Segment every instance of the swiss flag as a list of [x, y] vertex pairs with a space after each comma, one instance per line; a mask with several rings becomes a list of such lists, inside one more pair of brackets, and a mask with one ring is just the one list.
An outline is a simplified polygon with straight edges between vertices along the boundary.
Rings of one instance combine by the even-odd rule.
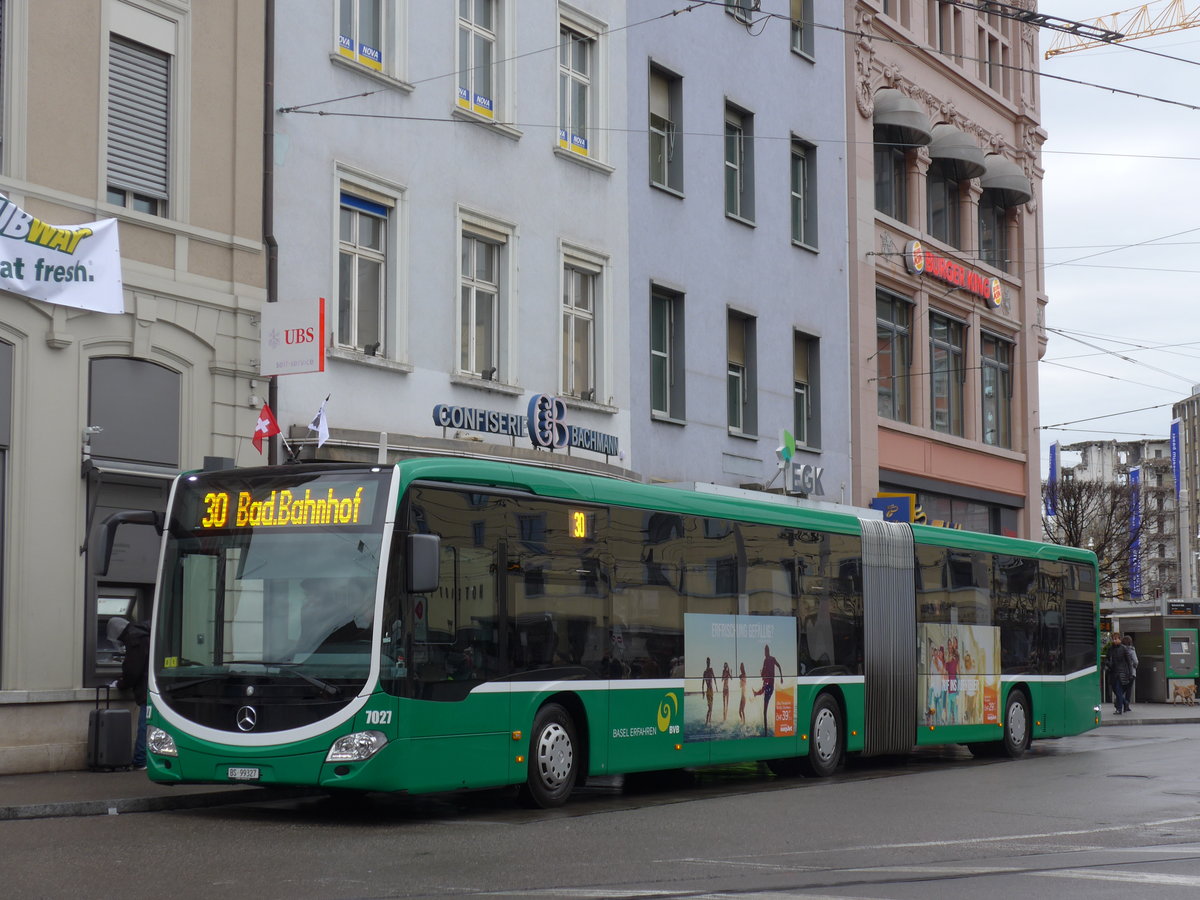
[[264, 403], [259, 415], [252, 440], [254, 447], [261, 455], [263, 439], [282, 432], [268, 404]]

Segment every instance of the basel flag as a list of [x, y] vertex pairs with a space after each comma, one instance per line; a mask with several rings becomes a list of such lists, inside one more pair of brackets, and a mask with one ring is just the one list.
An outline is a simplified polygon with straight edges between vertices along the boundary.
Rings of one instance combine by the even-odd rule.
[[268, 404], [264, 404], [259, 415], [252, 440], [255, 449], [261, 454], [263, 440], [282, 432]]

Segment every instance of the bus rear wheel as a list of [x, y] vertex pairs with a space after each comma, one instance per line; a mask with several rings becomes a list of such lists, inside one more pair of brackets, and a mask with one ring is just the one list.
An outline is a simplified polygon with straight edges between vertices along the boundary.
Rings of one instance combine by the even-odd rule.
[[577, 751], [577, 741], [574, 722], [565, 708], [554, 702], [542, 707], [535, 718], [531, 734], [528, 758], [528, 777], [519, 794], [521, 805], [538, 808], [551, 808], [563, 805], [574, 788], [577, 780], [580, 755]]
[[840, 706], [832, 696], [826, 693], [819, 696], [814, 704], [809, 735], [809, 751], [806, 756], [798, 758], [799, 768], [808, 777], [828, 777], [834, 774], [841, 765], [844, 745], [842, 716]]
[[1032, 735], [1029, 702], [1024, 692], [1018, 689], [1010, 692], [1006, 705], [1004, 721], [1004, 736], [1000, 750], [1001, 754], [1013, 759], [1021, 757], [1030, 745]]

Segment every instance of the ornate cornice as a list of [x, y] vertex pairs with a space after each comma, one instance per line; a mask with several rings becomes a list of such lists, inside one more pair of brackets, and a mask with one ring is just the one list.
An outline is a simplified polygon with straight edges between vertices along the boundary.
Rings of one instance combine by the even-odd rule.
[[[1020, 118], [1015, 122], [1019, 133], [1019, 145], [1013, 145], [994, 132], [985, 128], [959, 111], [953, 101], [943, 99], [907, 77], [898, 64], [879, 61], [871, 38], [875, 16], [869, 10], [857, 9], [855, 15], [856, 36], [855, 43], [855, 81], [854, 90], [858, 112], [866, 120], [874, 115], [874, 96], [880, 89], [895, 89], [921, 105], [934, 123], [945, 122], [976, 138], [987, 153], [1001, 154], [1015, 161], [1032, 181], [1040, 179], [1039, 159], [1041, 147], [1045, 140], [1045, 132], [1032, 121]], [[1023, 41], [1036, 41], [1036, 29], [1025, 25], [1020, 36]], [[1026, 8], [1032, 7], [1032, 0], [1021, 0], [1016, 4]]]

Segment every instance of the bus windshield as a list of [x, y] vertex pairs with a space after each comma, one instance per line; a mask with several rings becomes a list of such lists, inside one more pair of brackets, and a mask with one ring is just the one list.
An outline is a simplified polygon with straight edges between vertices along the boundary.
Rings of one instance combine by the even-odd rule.
[[235, 681], [237, 687], [283, 685], [290, 699], [349, 700], [368, 678], [374, 641], [373, 623], [388, 486], [388, 470], [298, 469], [249, 470], [188, 476], [179, 482], [169, 519], [163, 572], [157, 609], [154, 672], [156, 684], [168, 703], [221, 695], [221, 683]]

